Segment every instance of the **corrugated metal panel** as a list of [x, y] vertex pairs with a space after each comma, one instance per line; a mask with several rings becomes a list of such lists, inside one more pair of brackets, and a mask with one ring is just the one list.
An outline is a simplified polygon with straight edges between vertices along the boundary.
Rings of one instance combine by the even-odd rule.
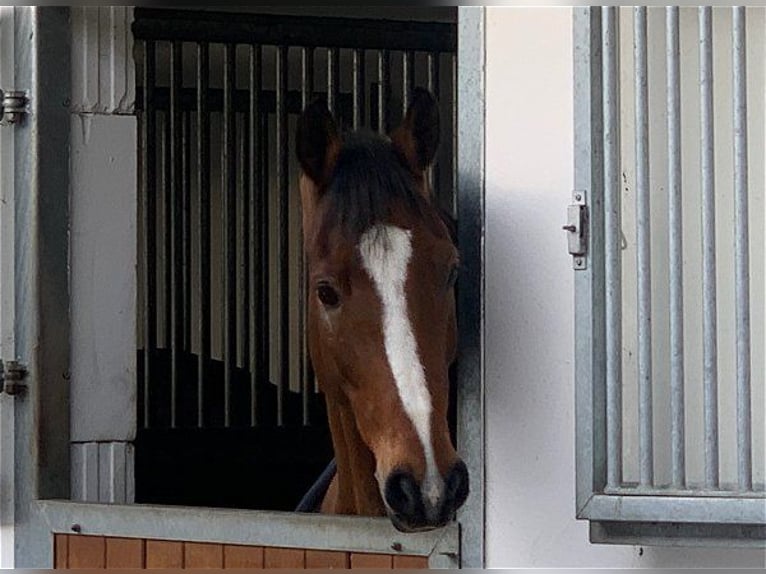
[[135, 66], [133, 58], [133, 38], [129, 28], [134, 17], [132, 7], [116, 6], [76, 6], [71, 8], [72, 44], [72, 111], [81, 113], [124, 114], [133, 113], [135, 100]]

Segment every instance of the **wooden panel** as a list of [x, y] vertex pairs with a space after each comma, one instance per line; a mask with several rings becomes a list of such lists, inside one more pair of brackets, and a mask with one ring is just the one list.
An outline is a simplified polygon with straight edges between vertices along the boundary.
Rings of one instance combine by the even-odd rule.
[[349, 568], [349, 553], [345, 552], [333, 551], [306, 550], [305, 555], [305, 568], [336, 568], [345, 569]]
[[68, 535], [64, 534], [54, 534], [54, 568], [59, 569], [64, 569], [68, 568]]
[[120, 538], [106, 538], [106, 568], [144, 568], [144, 540], [140, 539]]
[[224, 563], [223, 558], [223, 545], [210, 543], [196, 543], [186, 542], [184, 545], [184, 568], [223, 568]]
[[176, 542], [153, 540], [146, 540], [146, 568], [183, 568], [183, 554], [184, 542]]
[[105, 537], [93, 536], [70, 535], [68, 545], [69, 545], [68, 556], [68, 568], [105, 568]]
[[305, 568], [305, 551], [301, 549], [277, 548], [264, 548], [264, 568]]
[[397, 555], [393, 557], [393, 569], [428, 569], [428, 558], [423, 556], [411, 556]]
[[393, 569], [392, 555], [379, 554], [357, 553], [352, 553], [350, 559], [351, 569], [360, 568]]
[[224, 568], [255, 568], [262, 569], [264, 562], [264, 549], [260, 547], [253, 547], [234, 545], [226, 545], [224, 548]]

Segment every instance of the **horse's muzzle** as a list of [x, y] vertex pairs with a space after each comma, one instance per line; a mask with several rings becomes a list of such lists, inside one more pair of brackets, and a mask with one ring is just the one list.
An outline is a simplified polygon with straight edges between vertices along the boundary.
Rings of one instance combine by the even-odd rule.
[[411, 472], [402, 470], [394, 471], [386, 481], [384, 496], [393, 525], [399, 530], [405, 532], [429, 530], [443, 526], [453, 518], [456, 511], [464, 504], [469, 492], [469, 480], [467, 466], [459, 460], [450, 470], [444, 478], [444, 490], [434, 505], [424, 497], [421, 486]]

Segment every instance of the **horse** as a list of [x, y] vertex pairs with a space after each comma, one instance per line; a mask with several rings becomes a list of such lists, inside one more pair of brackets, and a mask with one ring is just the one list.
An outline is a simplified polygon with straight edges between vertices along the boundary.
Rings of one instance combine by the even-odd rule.
[[454, 288], [458, 275], [459, 256], [448, 221], [435, 203], [426, 173], [434, 160], [439, 142], [439, 106], [430, 91], [416, 89], [401, 124], [387, 136], [361, 130], [342, 132], [323, 99], [316, 98], [303, 110], [296, 125], [295, 152], [300, 167], [299, 186], [307, 277], [307, 337], [310, 356], [320, 391], [324, 394], [335, 460], [319, 511], [323, 513], [389, 517], [394, 527], [405, 533], [439, 528], [452, 520], [470, 492], [468, 471], [451, 441], [447, 418], [450, 366], [457, 353], [457, 327]]

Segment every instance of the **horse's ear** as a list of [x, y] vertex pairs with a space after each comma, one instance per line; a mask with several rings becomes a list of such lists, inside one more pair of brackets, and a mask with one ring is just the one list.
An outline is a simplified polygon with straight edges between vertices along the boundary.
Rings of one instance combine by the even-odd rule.
[[331, 177], [340, 147], [340, 135], [336, 124], [323, 99], [315, 99], [302, 113], [297, 122], [295, 152], [303, 172], [321, 189], [328, 183]]
[[432, 164], [436, 154], [440, 137], [440, 127], [438, 103], [433, 95], [425, 89], [418, 88], [413, 91], [410, 105], [402, 123], [391, 135], [391, 140], [402, 154], [412, 171], [417, 174], [421, 174]]

